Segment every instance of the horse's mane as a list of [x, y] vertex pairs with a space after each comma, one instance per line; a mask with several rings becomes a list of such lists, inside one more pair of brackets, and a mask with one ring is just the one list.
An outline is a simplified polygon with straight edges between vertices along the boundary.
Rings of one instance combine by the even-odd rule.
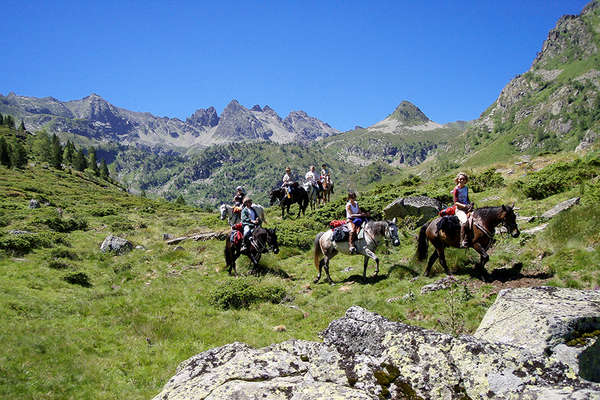
[[[374, 233], [378, 233], [385, 234], [385, 228], [386, 228], [388, 224], [387, 221], [379, 221], [371, 220], [366, 223], [377, 227], [374, 229]], [[365, 223], [365, 226], [366, 228], [366, 224]]]
[[481, 218], [487, 217], [492, 214], [496, 214], [502, 207], [503, 206], [484, 206], [486, 207], [477, 208], [474, 210], [474, 214], [477, 213]]

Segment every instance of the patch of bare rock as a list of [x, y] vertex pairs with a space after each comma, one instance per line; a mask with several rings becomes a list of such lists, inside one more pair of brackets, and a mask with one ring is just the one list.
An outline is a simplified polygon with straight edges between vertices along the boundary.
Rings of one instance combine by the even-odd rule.
[[237, 342], [203, 352], [183, 362], [155, 400], [198, 399], [379, 399], [600, 399], [600, 385], [594, 373], [600, 361], [596, 336], [574, 351], [563, 349], [575, 336], [600, 329], [600, 291], [591, 291], [538, 287], [505, 290], [500, 293], [474, 336], [463, 335], [458, 337], [393, 321], [357, 306], [348, 309], [345, 316], [332, 322], [322, 334], [323, 343], [291, 340], [259, 349]]

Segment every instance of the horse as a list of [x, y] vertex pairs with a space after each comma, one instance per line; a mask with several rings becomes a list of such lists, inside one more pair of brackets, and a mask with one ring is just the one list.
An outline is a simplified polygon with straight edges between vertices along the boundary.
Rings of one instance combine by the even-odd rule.
[[[274, 254], [278, 254], [279, 250], [275, 227], [272, 229], [266, 229], [259, 226], [254, 229], [250, 240], [251, 246], [244, 252], [250, 259], [253, 265], [252, 270], [253, 274], [256, 270], [262, 254], [268, 252], [269, 248]], [[241, 243], [235, 244], [231, 242], [231, 235], [227, 234], [225, 241], [226, 243], [224, 253], [225, 259], [229, 274], [237, 276], [236, 265], [237, 258], [242, 254], [241, 249]]]
[[308, 198], [308, 202], [310, 206], [311, 210], [314, 210], [316, 206], [319, 202], [319, 189], [309, 182], [305, 182], [302, 186], [302, 188], [306, 191]]
[[[472, 214], [472, 238], [470, 246], [480, 254], [480, 259], [475, 267], [485, 281], [489, 280], [489, 275], [485, 269], [485, 265], [489, 259], [487, 251], [492, 243], [496, 226], [502, 224], [513, 237], [518, 237], [520, 233], [516, 221], [514, 205], [506, 206], [486, 207], [475, 209]], [[417, 259], [422, 261], [426, 259], [428, 242], [431, 242], [435, 249], [428, 261], [424, 276], [429, 276], [433, 264], [438, 258], [446, 273], [449, 274], [444, 252], [445, 247], [460, 248], [460, 224], [457, 218], [453, 217], [439, 217], [425, 224], [421, 228], [418, 236]]]
[[330, 201], [330, 197], [334, 192], [334, 183], [331, 181], [328, 182], [326, 181], [322, 183], [323, 187], [323, 190], [321, 194], [321, 200], [322, 200], [324, 204]]
[[298, 203], [299, 209], [297, 216], [298, 218], [300, 215], [300, 213], [305, 214], [305, 211], [308, 205], [308, 196], [305, 190], [301, 187], [294, 187], [291, 194], [291, 198], [288, 198], [286, 188], [277, 188], [273, 189], [270, 193], [270, 203], [271, 207], [276, 201], [279, 201], [281, 207], [282, 217], [284, 219], [284, 212], [286, 209], [289, 216], [289, 211], [291, 204]]
[[[391, 240], [394, 246], [398, 246], [400, 243], [398, 235], [397, 221], [395, 217], [392, 221], [376, 221], [370, 220], [366, 222], [363, 228], [363, 238], [358, 238], [355, 242], [356, 251], [355, 255], [360, 254], [364, 255], [364, 261], [363, 280], [366, 280], [366, 272], [369, 258], [374, 260], [376, 264], [375, 277], [379, 272], [379, 259], [374, 252], [382, 238]], [[329, 261], [339, 252], [346, 254], [350, 254], [348, 240], [336, 242], [332, 239], [333, 234], [333, 230], [317, 233], [314, 243], [314, 264], [318, 274], [313, 283], [320, 281], [322, 269], [324, 267], [329, 284], [334, 284], [329, 273]]]
[[[230, 226], [232, 226], [241, 221], [240, 213], [234, 213], [233, 210], [234, 207], [227, 204], [223, 204], [219, 207], [220, 215], [220, 219], [223, 220], [228, 217], [228, 222]], [[256, 213], [262, 223], [267, 223], [265, 216], [264, 208], [259, 204], [253, 204], [252, 206]]]

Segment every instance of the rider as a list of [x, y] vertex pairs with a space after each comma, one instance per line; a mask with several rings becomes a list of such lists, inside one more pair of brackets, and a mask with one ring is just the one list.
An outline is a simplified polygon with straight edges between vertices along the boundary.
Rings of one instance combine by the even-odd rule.
[[286, 189], [288, 199], [289, 198], [291, 198], [292, 187], [294, 182], [293, 181], [291, 177], [291, 171], [290, 167], [286, 167], [285, 169], [285, 173], [282, 179], [283, 183], [281, 187]]
[[317, 191], [317, 195], [320, 196], [321, 189], [320, 184], [320, 180], [319, 182], [316, 178], [315, 171], [315, 166], [311, 165], [308, 172], [306, 173], [305, 178], [306, 182], [310, 183], [316, 190]]
[[241, 212], [241, 221], [243, 228], [243, 244], [241, 250], [242, 251], [250, 248], [250, 238], [253, 231], [256, 226], [260, 225], [260, 220], [256, 212], [252, 206], [252, 199], [247, 196], [243, 200], [243, 205], [244, 207]]
[[454, 180], [457, 185], [455, 187], [452, 191], [454, 203], [456, 210], [455, 214], [458, 218], [461, 224], [460, 233], [460, 247], [465, 248], [469, 246], [467, 231], [468, 227], [467, 221], [468, 217], [467, 213], [472, 209], [472, 204], [469, 200], [468, 193], [468, 189], [466, 185], [468, 178], [467, 174], [460, 171]]
[[322, 168], [320, 174], [320, 180], [322, 187], [324, 187], [330, 183], [330, 173], [327, 167], [327, 164], [323, 163], [325, 164], [322, 164]]
[[236, 188], [236, 192], [234, 196], [233, 201], [235, 207], [242, 207], [244, 196], [245, 198], [245, 193], [242, 186], [237, 186]]
[[352, 191], [348, 195], [348, 201], [345, 208], [346, 210], [346, 217], [351, 230], [349, 234], [349, 250], [351, 254], [356, 254], [356, 249], [354, 243], [359, 231], [361, 226], [368, 214], [361, 211], [358, 204], [356, 200], [356, 193]]

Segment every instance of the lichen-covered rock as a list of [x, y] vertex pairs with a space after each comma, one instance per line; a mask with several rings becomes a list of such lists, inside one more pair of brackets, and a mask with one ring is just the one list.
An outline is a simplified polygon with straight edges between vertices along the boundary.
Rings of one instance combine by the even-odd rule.
[[418, 223], [423, 223], [433, 217], [437, 216], [442, 206], [441, 201], [424, 196], [414, 196], [416, 197], [399, 198], [387, 206], [384, 210], [385, 218], [391, 219], [395, 217], [402, 218], [409, 216], [414, 216], [419, 217]]
[[[555, 358], [523, 347], [504, 343], [495, 343], [471, 336], [453, 336], [388, 320], [376, 314], [355, 306], [348, 309], [344, 317], [332, 322], [323, 333], [323, 343], [292, 340], [260, 349], [254, 349], [242, 343], [234, 343], [204, 352], [182, 363], [174, 376], [154, 400], [194, 399], [284, 399], [288, 400], [311, 399], [579, 399], [600, 399], [600, 385], [582, 380], [566, 365]], [[522, 306], [532, 308], [531, 297], [525, 296]], [[570, 305], [579, 308], [594, 308], [576, 301]], [[498, 330], [513, 323], [497, 320]]]
[[575, 205], [579, 203], [580, 199], [579, 197], [575, 197], [564, 201], [556, 205], [552, 208], [544, 213], [540, 216], [545, 219], [550, 219], [562, 212], [567, 210]]
[[126, 239], [111, 235], [108, 235], [102, 243], [100, 248], [102, 252], [113, 252], [120, 255], [128, 252], [133, 249], [133, 244]]

